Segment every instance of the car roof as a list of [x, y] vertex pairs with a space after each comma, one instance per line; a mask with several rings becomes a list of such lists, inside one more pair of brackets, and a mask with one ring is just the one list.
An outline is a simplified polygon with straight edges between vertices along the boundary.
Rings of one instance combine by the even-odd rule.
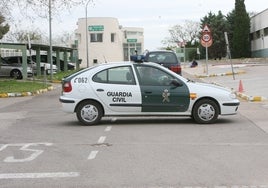
[[176, 53], [174, 51], [170, 50], [152, 50], [154, 51], [149, 51], [146, 53], [158, 53], [156, 52], [160, 53], [158, 52], [163, 52]]
[[163, 66], [150, 62], [141, 62], [125, 61], [119, 61], [117, 62], [111, 62], [98, 64], [95, 66], [106, 66], [108, 67], [113, 66], [117, 66], [115, 65], [120, 66], [129, 65], [138, 64], [136, 65], [140, 64], [149, 65], [157, 67], [161, 67]]
[[[113, 67], [119, 66], [134, 65], [148, 65], [150, 66], [159, 68], [165, 71], [169, 71], [168, 72], [177, 76], [177, 74], [161, 65], [153, 62], [141, 62], [125, 61], [121, 61], [117, 62], [111, 62], [99, 64], [96, 65], [88, 68], [86, 69], [90, 69], [94, 68], [92, 69], [99, 67], [100, 70], [101, 68], [102, 70], [103, 66], [108, 68]], [[182, 79], [186, 79], [184, 78], [182, 77]]]

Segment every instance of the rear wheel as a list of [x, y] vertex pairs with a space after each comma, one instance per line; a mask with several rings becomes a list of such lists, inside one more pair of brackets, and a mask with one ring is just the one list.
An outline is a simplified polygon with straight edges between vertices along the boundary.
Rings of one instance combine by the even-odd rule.
[[212, 100], [208, 99], [203, 99], [199, 101], [195, 104], [195, 105], [193, 109], [192, 116], [194, 120], [198, 123], [203, 124], [208, 124], [213, 123], [217, 120], [219, 113], [219, 108], [217, 104]]
[[87, 125], [93, 125], [98, 124], [101, 119], [103, 115], [103, 112], [101, 107], [97, 102], [93, 101], [85, 101], [81, 103], [80, 103], [77, 108], [76, 113], [78, 119], [82, 124]]

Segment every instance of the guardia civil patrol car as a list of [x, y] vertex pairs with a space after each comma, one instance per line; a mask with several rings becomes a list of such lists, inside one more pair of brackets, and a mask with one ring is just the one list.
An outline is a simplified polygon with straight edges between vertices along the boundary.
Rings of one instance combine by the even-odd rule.
[[172, 71], [158, 64], [149, 62], [139, 63], [141, 62], [116, 62], [110, 63], [100, 64], [80, 71], [63, 79], [62, 84], [62, 94], [59, 99], [65, 112], [76, 113], [77, 118], [83, 125], [91, 125], [98, 124], [103, 116], [187, 116], [192, 117], [195, 122], [202, 124], [214, 123], [218, 118], [219, 115], [229, 115], [236, 114], [240, 103], [235, 94], [225, 88], [210, 84], [194, 82], [186, 79]]

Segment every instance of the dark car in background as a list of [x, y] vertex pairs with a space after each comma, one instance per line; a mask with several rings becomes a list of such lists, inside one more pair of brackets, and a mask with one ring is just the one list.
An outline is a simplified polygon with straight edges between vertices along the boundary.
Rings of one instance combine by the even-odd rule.
[[171, 51], [164, 50], [160, 50], [158, 51], [151, 51], [147, 52], [144, 56], [144, 61], [147, 62], [153, 62], [161, 65], [173, 71], [180, 75], [181, 75], [181, 65], [175, 52]]
[[[41, 62], [49, 63], [47, 62], [49, 62], [48, 60], [48, 56], [46, 55], [40, 55]], [[67, 63], [67, 70], [74, 70], [75, 68], [75, 66], [71, 63]], [[64, 62], [61, 58], [60, 60], [60, 70], [63, 71], [64, 71]], [[53, 65], [57, 65], [57, 57], [53, 56], [52, 55]], [[36, 55], [32, 55], [32, 58], [35, 62], [36, 60]]]

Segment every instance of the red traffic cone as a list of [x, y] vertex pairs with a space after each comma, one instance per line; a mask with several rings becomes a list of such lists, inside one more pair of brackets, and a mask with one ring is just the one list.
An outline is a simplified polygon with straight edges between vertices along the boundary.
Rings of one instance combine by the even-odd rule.
[[244, 92], [242, 81], [240, 79], [238, 92], [242, 93], [243, 92]]

